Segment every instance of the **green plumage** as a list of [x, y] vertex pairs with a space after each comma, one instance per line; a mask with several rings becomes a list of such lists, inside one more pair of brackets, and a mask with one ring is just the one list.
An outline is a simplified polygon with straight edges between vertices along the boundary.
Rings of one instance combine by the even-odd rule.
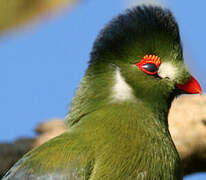
[[[167, 116], [171, 103], [175, 96], [182, 92], [176, 89], [175, 84], [186, 82], [190, 77], [183, 63], [182, 51], [179, 34], [178, 27], [170, 11], [162, 9], [158, 7], [137, 7], [119, 16], [109, 23], [101, 32], [94, 44], [88, 69], [72, 102], [69, 114], [66, 119], [69, 131], [55, 138], [26, 154], [7, 174], [3, 180], [28, 179], [77, 180], [170, 180], [178, 180], [182, 179], [182, 171], [180, 159], [171, 138], [168, 128]], [[174, 79], [163, 78], [161, 79], [147, 74], [141, 71], [135, 64], [141, 60], [145, 54], [154, 54], [160, 57], [162, 63], [168, 62], [177, 70], [174, 75]], [[120, 89], [115, 89], [115, 84], [119, 84]], [[122, 96], [114, 96], [116, 91]], [[126, 91], [131, 92], [131, 95], [125, 94]]]

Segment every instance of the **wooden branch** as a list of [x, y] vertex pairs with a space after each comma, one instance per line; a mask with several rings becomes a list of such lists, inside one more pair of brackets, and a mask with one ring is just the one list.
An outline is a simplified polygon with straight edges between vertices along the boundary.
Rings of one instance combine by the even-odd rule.
[[23, 27], [21, 26], [30, 23], [35, 21], [33, 20], [39, 19], [46, 15], [46, 16], [51, 15], [51, 13], [57, 12], [58, 11], [63, 8], [68, 7], [79, 1], [80, 0], [0, 0], [0, 35], [6, 31], [18, 27]]
[[[183, 161], [184, 171], [185, 175], [193, 173], [206, 171], [206, 95], [197, 95], [193, 96], [184, 96], [180, 97], [173, 102], [170, 112], [169, 117], [169, 128], [173, 139], [181, 158]], [[33, 147], [35, 147], [64, 132], [66, 128], [62, 120], [55, 119], [43, 123], [38, 126], [35, 131], [39, 134], [35, 140], [33, 139], [21, 140], [17, 141], [13, 144], [0, 144], [0, 177], [10, 168], [17, 159], [21, 158], [21, 156]]]
[[172, 105], [169, 116], [169, 127], [172, 137], [183, 162], [184, 168], [184, 174], [190, 174], [195, 172], [199, 172], [206, 171], [206, 95], [196, 95], [192, 96], [188, 95], [189, 96], [183, 96], [175, 100]]
[[6, 143], [0, 144], [0, 178], [1, 180], [3, 176], [14, 163], [18, 160], [27, 152], [31, 149], [33, 142], [34, 144], [34, 139], [26, 138], [21, 138], [17, 140], [12, 144], [10, 143]]

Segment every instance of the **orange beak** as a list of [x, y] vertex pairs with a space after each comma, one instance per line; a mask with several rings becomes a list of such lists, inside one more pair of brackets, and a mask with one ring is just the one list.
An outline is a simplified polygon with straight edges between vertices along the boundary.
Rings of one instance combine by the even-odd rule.
[[200, 85], [196, 79], [192, 76], [191, 75], [191, 79], [189, 81], [184, 84], [177, 84], [176, 87], [181, 90], [185, 91], [186, 93], [193, 94], [201, 94], [202, 92]]

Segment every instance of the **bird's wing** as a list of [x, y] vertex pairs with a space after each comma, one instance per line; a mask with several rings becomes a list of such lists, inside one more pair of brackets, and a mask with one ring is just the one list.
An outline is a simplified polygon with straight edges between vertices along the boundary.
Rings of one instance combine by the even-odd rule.
[[88, 147], [88, 143], [85, 143], [83, 138], [80, 136], [76, 136], [75, 133], [69, 133], [67, 132], [51, 140], [37, 148], [28, 153], [11, 168], [3, 178], [2, 180], [63, 180], [88, 180], [93, 166], [93, 162], [92, 157], [93, 153], [90, 151], [90, 147]]

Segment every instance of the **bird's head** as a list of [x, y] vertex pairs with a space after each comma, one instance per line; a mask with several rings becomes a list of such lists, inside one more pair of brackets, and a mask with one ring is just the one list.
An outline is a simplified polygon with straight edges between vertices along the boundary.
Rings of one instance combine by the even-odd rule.
[[143, 103], [143, 107], [151, 108], [155, 111], [164, 112], [167, 114], [171, 103], [175, 96], [184, 93], [200, 93], [201, 89], [199, 84], [191, 75], [185, 66], [183, 60], [183, 56], [181, 43], [178, 26], [172, 14], [169, 10], [156, 6], [138, 6], [129, 10], [113, 19], [100, 33], [95, 42], [91, 55], [91, 59], [89, 63], [89, 67], [72, 102], [67, 120], [70, 124], [74, 124], [86, 114], [106, 105], [126, 102], [129, 106], [134, 103]]
[[171, 12], [167, 9], [163, 9], [159, 7], [145, 6], [138, 6], [115, 18], [102, 30], [94, 45], [93, 52], [92, 50], [90, 65], [98, 67], [105, 67], [105, 71], [109, 66], [113, 66], [115, 70], [114, 72], [113, 97], [120, 100], [131, 99], [135, 97], [146, 100], [150, 102], [160, 99], [166, 99], [171, 101], [176, 95], [184, 93], [189, 93], [193, 94], [202, 92], [201, 91], [200, 85], [188, 71], [183, 61], [183, 56], [181, 43], [178, 26]]

